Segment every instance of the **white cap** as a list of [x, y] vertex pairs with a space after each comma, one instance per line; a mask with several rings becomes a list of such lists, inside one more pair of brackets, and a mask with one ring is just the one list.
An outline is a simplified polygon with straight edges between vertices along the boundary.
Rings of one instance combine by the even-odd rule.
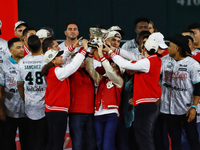
[[146, 51], [151, 51], [149, 50], [154, 49], [156, 54], [157, 50], [158, 50], [158, 44], [155, 40], [149, 39], [145, 42], [144, 47], [148, 50]]
[[50, 36], [50, 32], [48, 30], [44, 29], [41, 29], [37, 31], [36, 34], [37, 35], [39, 39], [45, 38], [49, 36]]
[[19, 22], [15, 23], [14, 30], [16, 30], [18, 26], [23, 25], [27, 27], [29, 25], [23, 21], [17, 21]]
[[111, 27], [107, 30], [112, 31], [120, 30], [122, 29], [118, 26], [113, 26]]
[[63, 51], [59, 51], [51, 49], [47, 51], [46, 51], [44, 55], [44, 61], [47, 63], [51, 62], [54, 58], [62, 55], [63, 53]]
[[169, 47], [165, 44], [163, 33], [162, 35], [160, 32], [154, 32], [156, 33], [152, 33], [149, 37], [148, 39], [150, 39], [155, 40], [158, 44], [160, 48], [165, 49]]
[[106, 34], [108, 35], [105, 35], [105, 40], [112, 37], [117, 37], [121, 39], [121, 34], [119, 32], [115, 31], [111, 31]]

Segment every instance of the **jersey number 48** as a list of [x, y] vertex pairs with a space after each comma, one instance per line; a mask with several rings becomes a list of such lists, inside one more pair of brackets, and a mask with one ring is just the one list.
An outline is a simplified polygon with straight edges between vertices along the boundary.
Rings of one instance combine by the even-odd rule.
[[[41, 75], [41, 72], [35, 72], [35, 83], [38, 84], [43, 84], [43, 79]], [[28, 81], [29, 86], [30, 85], [33, 85], [34, 80], [33, 82], [34, 79], [32, 75], [34, 73], [30, 72], [26, 75], [25, 80]]]

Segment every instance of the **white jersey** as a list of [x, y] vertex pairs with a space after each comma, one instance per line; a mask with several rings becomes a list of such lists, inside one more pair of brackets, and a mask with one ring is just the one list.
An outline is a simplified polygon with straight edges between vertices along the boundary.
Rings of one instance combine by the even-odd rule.
[[44, 98], [46, 87], [46, 82], [44, 78], [45, 77], [41, 77], [41, 70], [42, 68], [45, 64], [44, 59], [44, 55], [42, 54], [43, 55], [31, 56], [33, 55], [28, 55], [23, 59], [19, 62], [19, 74], [17, 78], [18, 81], [24, 81], [25, 104], [25, 112], [30, 119], [34, 120], [38, 120], [44, 117], [45, 115], [45, 107]]
[[193, 85], [200, 82], [200, 66], [198, 62], [192, 58], [188, 56], [182, 60], [177, 61], [168, 55], [167, 55], [163, 57], [162, 58], [162, 63], [161, 72], [162, 78], [161, 82], [162, 94], [161, 98], [160, 111], [165, 114], [180, 115], [186, 114], [191, 107], [192, 104], [194, 99], [193, 92]]
[[9, 52], [7, 41], [3, 40], [5, 39], [0, 38], [0, 68], [2, 63], [3, 63], [4, 60], [10, 59], [9, 58], [11, 55], [10, 50]]
[[7, 60], [6, 59], [2, 65], [2, 69], [0, 69], [0, 85], [4, 86], [3, 87], [2, 94], [3, 92], [2, 96], [5, 107], [6, 113], [6, 115], [13, 118], [17, 118], [26, 117], [24, 107], [24, 102], [21, 98], [18, 91], [17, 86], [17, 82], [16, 77], [18, 73], [18, 68], [19, 66], [17, 62], [11, 57]]
[[121, 48], [130, 52], [134, 53], [135, 54], [139, 54], [137, 55], [141, 54], [139, 51], [139, 45], [137, 44], [135, 39], [131, 39], [133, 40], [127, 41], [127, 42], [123, 44]]

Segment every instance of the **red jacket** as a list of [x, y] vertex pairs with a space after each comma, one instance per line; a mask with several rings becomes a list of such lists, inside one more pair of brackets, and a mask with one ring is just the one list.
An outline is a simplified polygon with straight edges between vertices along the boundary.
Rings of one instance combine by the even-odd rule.
[[99, 111], [100, 102], [101, 104], [101, 98], [102, 100], [102, 108], [104, 109], [108, 109], [113, 108], [118, 109], [120, 104], [121, 98], [121, 94], [123, 86], [121, 88], [117, 88], [117, 86], [112, 83], [110, 88], [107, 87], [108, 82], [111, 82], [108, 78], [104, 76], [99, 83], [97, 90], [95, 102], [95, 110]]
[[30, 53], [30, 51], [26, 45], [24, 43], [24, 57]]
[[71, 93], [70, 98], [71, 103], [70, 108], [70, 113], [94, 113], [94, 93], [95, 93], [94, 89], [94, 85], [93, 81], [90, 77], [88, 73], [86, 72], [84, 68], [79, 68], [76, 72], [69, 77], [70, 85], [70, 89]]
[[135, 74], [134, 83], [134, 88], [133, 92], [134, 94], [133, 96], [134, 106], [143, 103], [153, 103], [158, 101], [158, 100], [161, 96], [161, 88], [159, 84], [160, 73], [161, 69], [161, 58], [155, 55], [152, 55], [146, 58], [149, 59], [150, 63], [150, 68], [148, 73], [141, 73], [143, 72], [137, 73]]
[[61, 111], [68, 112], [68, 111], [70, 104], [70, 86], [68, 78], [62, 81], [58, 80], [58, 79], [55, 74], [55, 68], [57, 67], [54, 67], [50, 68], [47, 76], [46, 77], [47, 86], [45, 94], [45, 103], [46, 105], [45, 112], [54, 111]]

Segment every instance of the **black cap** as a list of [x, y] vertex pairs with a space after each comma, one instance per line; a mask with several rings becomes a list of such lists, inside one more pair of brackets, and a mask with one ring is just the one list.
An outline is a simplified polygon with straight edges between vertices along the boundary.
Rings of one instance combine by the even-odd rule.
[[180, 48], [186, 52], [191, 55], [191, 51], [188, 45], [189, 41], [188, 38], [180, 34], [176, 34], [176, 35], [172, 37], [168, 37], [164, 39], [167, 40], [168, 40], [173, 43], [180, 47], [182, 47]]
[[61, 56], [64, 52], [65, 51], [59, 51], [57, 55], [55, 57]]

